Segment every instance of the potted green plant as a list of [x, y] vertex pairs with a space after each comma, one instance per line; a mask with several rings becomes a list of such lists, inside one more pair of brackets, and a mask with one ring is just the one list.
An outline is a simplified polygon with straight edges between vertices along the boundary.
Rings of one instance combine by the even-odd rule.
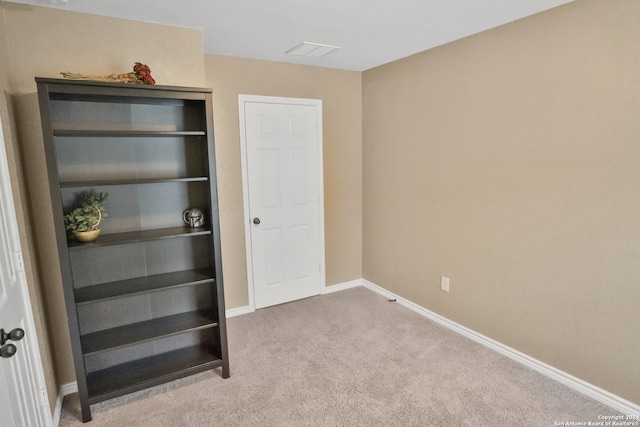
[[66, 229], [71, 231], [76, 240], [83, 242], [91, 242], [97, 239], [100, 232], [99, 225], [102, 219], [108, 216], [103, 206], [110, 195], [106, 192], [99, 193], [91, 193], [84, 195], [80, 201], [79, 206], [64, 216], [64, 220]]

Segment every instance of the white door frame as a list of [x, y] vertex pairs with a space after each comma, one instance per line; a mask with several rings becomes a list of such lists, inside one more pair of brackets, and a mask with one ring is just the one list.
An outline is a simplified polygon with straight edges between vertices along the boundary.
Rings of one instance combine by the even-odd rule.
[[[22, 356], [27, 357], [28, 361], [27, 365], [31, 367], [30, 374], [34, 376], [33, 380], [38, 390], [32, 390], [35, 394], [33, 401], [39, 403], [35, 417], [40, 426], [48, 427], [52, 425], [53, 420], [49, 405], [49, 401], [39, 345], [37, 338], [35, 323], [26, 276], [22, 259], [22, 252], [20, 239], [17, 230], [17, 214], [13, 197], [3, 130], [0, 122], [0, 191], [7, 192], [6, 203], [6, 210], [8, 215], [13, 217], [7, 218], [11, 225], [16, 227], [16, 232], [9, 237], [12, 241], [15, 269], [17, 279], [16, 286], [21, 287], [22, 303], [24, 307], [25, 333], [24, 339], [17, 345], [18, 349]], [[2, 327], [10, 329], [18, 325], [3, 324]], [[0, 360], [1, 364], [6, 360]]]
[[324, 208], [323, 150], [322, 117], [322, 100], [318, 99], [294, 98], [238, 94], [241, 157], [244, 213], [243, 211], [245, 237], [246, 259], [248, 286], [249, 307], [250, 311], [255, 311], [254, 288], [254, 282], [251, 241], [251, 225], [248, 178], [247, 145], [246, 137], [244, 104], [248, 102], [259, 103], [310, 106], [315, 106], [318, 113], [318, 160], [319, 186], [318, 190], [319, 198], [318, 208], [319, 220], [319, 242], [320, 246], [319, 250], [321, 267], [321, 283], [317, 294], [321, 294], [326, 285], [325, 262]]

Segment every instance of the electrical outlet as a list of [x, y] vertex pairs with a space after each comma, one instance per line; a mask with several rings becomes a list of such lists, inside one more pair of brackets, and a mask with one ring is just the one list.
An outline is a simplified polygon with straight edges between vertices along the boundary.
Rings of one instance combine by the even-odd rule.
[[441, 276], [441, 290], [447, 292], [449, 292], [449, 278], [444, 276]]

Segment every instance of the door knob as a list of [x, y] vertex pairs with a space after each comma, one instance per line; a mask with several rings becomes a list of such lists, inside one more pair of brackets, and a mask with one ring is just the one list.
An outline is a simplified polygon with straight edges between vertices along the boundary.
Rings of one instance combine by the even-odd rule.
[[15, 355], [15, 354], [17, 350], [16, 346], [12, 344], [8, 344], [1, 347], [0, 348], [0, 357], [3, 358], [9, 358]]
[[0, 358], [9, 358], [15, 355], [17, 349], [15, 345], [11, 344], [5, 344], [8, 340], [18, 341], [24, 338], [25, 331], [20, 328], [16, 328], [7, 333], [6, 333], [4, 329], [0, 329]]
[[17, 341], [23, 339], [25, 334], [24, 330], [19, 328], [15, 328], [8, 333], [6, 333], [4, 329], [0, 329], [0, 346], [4, 345], [8, 340]]
[[259, 225], [261, 223], [260, 219], [256, 217], [256, 218], [253, 219], [253, 223], [256, 225]]

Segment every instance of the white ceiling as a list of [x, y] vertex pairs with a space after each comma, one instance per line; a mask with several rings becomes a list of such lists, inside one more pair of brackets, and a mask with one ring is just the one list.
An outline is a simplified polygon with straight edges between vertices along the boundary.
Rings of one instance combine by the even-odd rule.
[[[54, 4], [49, 0], [10, 0], [13, 2], [170, 25], [199, 29], [203, 31], [204, 51], [209, 53], [361, 71], [419, 52], [573, 1], [569, 0], [191, 0], [179, 1], [157, 0], [68, 0], [62, 4]], [[303, 41], [338, 46], [342, 48], [321, 58], [311, 58], [287, 55], [283, 53]]]

